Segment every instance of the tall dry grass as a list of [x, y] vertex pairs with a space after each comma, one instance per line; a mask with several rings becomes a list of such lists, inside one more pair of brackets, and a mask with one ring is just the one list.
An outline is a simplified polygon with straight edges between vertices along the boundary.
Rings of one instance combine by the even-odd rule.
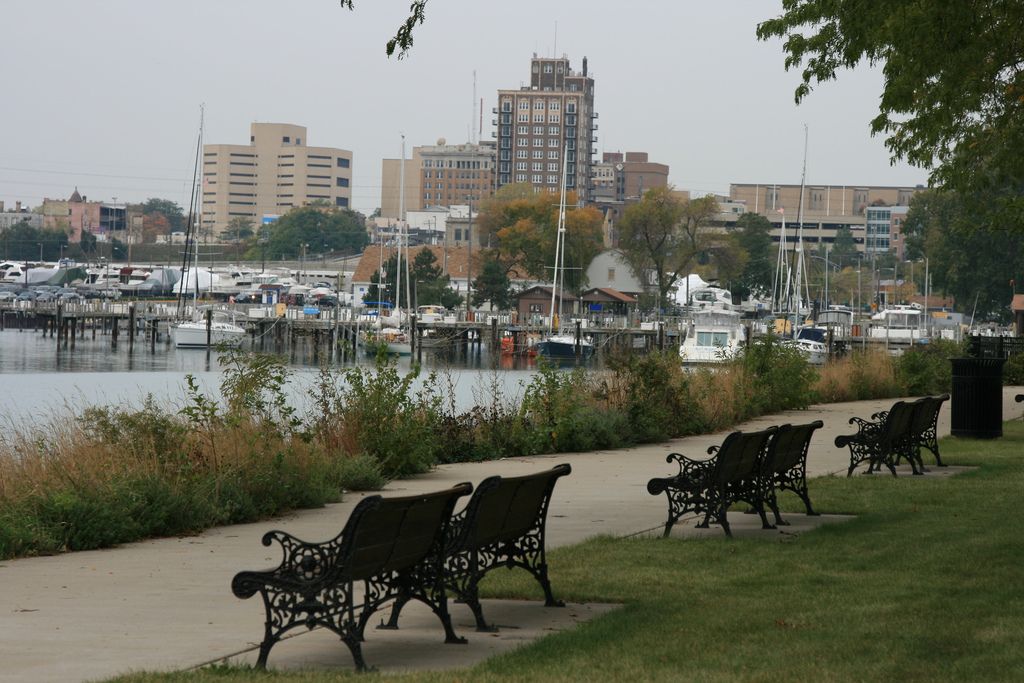
[[829, 403], [893, 397], [902, 395], [905, 389], [898, 376], [896, 360], [883, 350], [873, 349], [864, 351], [856, 350], [846, 356], [832, 361], [819, 369], [817, 381], [812, 386], [815, 402]]

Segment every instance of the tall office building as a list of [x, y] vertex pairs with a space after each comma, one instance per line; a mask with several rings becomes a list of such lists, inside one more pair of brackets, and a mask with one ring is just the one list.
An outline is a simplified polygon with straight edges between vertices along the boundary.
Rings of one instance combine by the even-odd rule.
[[594, 80], [588, 75], [587, 58], [582, 58], [582, 72], [572, 71], [568, 57], [555, 58], [539, 57], [535, 53], [531, 62], [530, 83], [515, 90], [498, 90], [498, 105], [493, 111], [499, 117], [494, 120], [497, 148], [497, 188], [514, 183], [529, 183], [539, 191], [557, 192], [560, 188], [560, 178], [565, 154], [566, 188], [576, 192], [579, 203], [589, 202], [597, 115], [594, 109]]
[[320, 201], [335, 207], [351, 208], [352, 153], [348, 150], [326, 147], [312, 147], [307, 144], [307, 130], [304, 126], [270, 123], [252, 123], [249, 145], [207, 144], [203, 146], [203, 228], [215, 235], [223, 234], [232, 218], [245, 217], [255, 228], [267, 218], [283, 215], [292, 208]]

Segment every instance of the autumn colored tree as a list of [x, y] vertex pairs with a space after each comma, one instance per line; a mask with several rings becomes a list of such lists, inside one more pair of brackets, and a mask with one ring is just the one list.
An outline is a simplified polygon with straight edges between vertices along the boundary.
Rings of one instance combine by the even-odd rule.
[[[512, 185], [503, 188], [481, 206], [479, 221], [483, 235], [489, 235], [497, 260], [505, 266], [506, 274], [512, 267], [540, 281], [551, 281], [553, 277], [559, 209], [558, 196], [550, 193], [536, 192], [528, 185]], [[602, 214], [592, 207], [578, 207], [575, 193], [569, 192], [566, 199], [565, 230], [564, 284], [567, 290], [578, 291], [585, 283], [585, 270], [603, 247]]]

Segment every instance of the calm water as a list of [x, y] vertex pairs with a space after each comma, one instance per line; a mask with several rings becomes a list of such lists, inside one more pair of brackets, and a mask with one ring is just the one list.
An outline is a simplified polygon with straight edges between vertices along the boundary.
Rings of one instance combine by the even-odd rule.
[[[67, 412], [68, 407], [76, 412], [89, 405], [121, 405], [138, 406], [150, 394], [166, 406], [180, 406], [184, 400], [186, 375], [193, 374], [205, 391], [215, 394], [222, 380], [216, 352], [177, 349], [160, 342], [152, 352], [146, 344], [137, 343], [130, 354], [123, 335], [116, 350], [110, 349], [110, 337], [78, 339], [74, 350], [58, 348], [57, 341], [34, 331], [5, 330], [0, 335], [0, 419], [17, 422], [45, 422], [50, 416]], [[448, 360], [428, 354], [424, 356], [423, 370], [414, 387], [419, 388], [428, 372], [435, 369], [451, 379], [457, 410], [465, 410], [486, 399], [485, 385], [495, 379], [506, 396], [517, 399], [522, 393], [522, 385], [529, 382], [535, 371], [532, 364], [501, 357], [497, 373], [491, 368], [492, 360], [485, 351], [469, 359]], [[308, 350], [301, 348], [288, 360], [293, 374], [288, 388], [294, 405], [305, 411], [319, 363]], [[400, 370], [409, 370], [411, 361], [402, 358], [398, 364]]]

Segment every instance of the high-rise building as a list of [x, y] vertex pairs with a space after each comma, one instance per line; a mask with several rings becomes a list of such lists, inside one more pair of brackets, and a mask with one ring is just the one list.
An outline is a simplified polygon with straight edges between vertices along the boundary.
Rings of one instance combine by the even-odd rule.
[[307, 144], [307, 130], [304, 126], [270, 123], [252, 123], [249, 145], [207, 144], [203, 146], [203, 198], [202, 217], [203, 229], [217, 235], [224, 232], [232, 219], [242, 217], [250, 221], [254, 227], [268, 219], [287, 213], [291, 208], [324, 201], [332, 207], [351, 208], [352, 153], [348, 150], [326, 147], [312, 147]]
[[587, 59], [583, 57], [581, 73], [571, 70], [568, 57], [553, 58], [539, 57], [535, 53], [531, 61], [530, 83], [519, 88], [498, 91], [498, 106], [493, 110], [496, 115], [497, 166], [496, 187], [517, 183], [530, 183], [538, 191], [558, 192], [565, 154], [566, 189], [576, 192], [579, 203], [589, 202], [597, 115], [594, 109], [594, 80], [588, 74]]

